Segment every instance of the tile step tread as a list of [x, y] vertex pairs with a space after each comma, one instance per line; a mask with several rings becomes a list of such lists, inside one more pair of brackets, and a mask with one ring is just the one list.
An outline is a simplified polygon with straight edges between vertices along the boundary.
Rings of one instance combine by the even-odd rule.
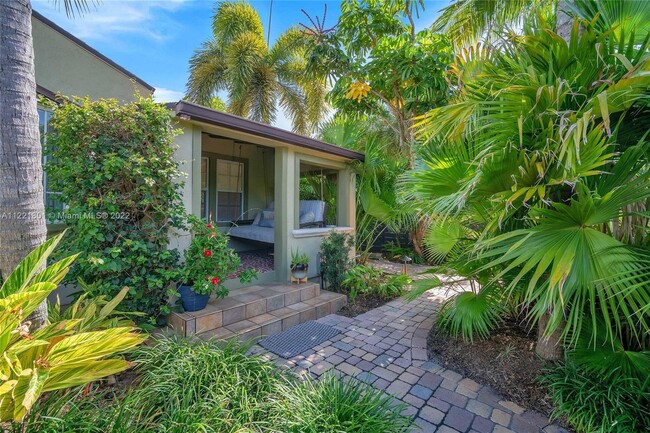
[[[319, 284], [310, 282], [297, 285], [286, 286], [288, 285], [271, 284], [257, 285], [231, 291], [225, 299], [211, 300], [205, 309], [196, 312], [176, 313], [184, 318], [192, 318], [204, 316], [239, 307], [259, 302], [260, 300], [272, 298], [279, 296], [291, 297], [292, 294], [300, 293], [299, 300], [283, 306], [291, 305], [298, 302], [302, 302], [319, 296], [320, 288]], [[310, 290], [313, 289], [313, 294]]]
[[[276, 324], [276, 328], [277, 332], [270, 332], [265, 335], [272, 335], [280, 332], [298, 324], [303, 323], [309, 320], [316, 320], [316, 309], [330, 303], [330, 310], [335, 303], [333, 302], [347, 297], [343, 294], [323, 291], [320, 296], [310, 299], [310, 303], [305, 303], [298, 308], [294, 309], [286, 307], [277, 311], [277, 315], [271, 314], [275, 312], [266, 313], [211, 330], [210, 330], [195, 335], [203, 339], [217, 338], [218, 339], [228, 339], [249, 334], [254, 334], [260, 330], [258, 337], [262, 335], [261, 329]], [[277, 326], [278, 322], [282, 323], [283, 320], [298, 315], [298, 322], [286, 328], [286, 329], [282, 325], [278, 331]], [[314, 317], [302, 320], [301, 313], [309, 312], [310, 310], [314, 310]], [[250, 335], [251, 338], [257, 335]]]

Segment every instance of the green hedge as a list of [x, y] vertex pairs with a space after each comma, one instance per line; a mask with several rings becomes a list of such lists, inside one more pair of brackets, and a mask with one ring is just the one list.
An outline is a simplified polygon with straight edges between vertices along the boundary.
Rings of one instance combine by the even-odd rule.
[[47, 151], [52, 157], [46, 168], [50, 189], [62, 192], [61, 198], [68, 208], [60, 214], [50, 213], [52, 218], [63, 221], [68, 229], [60, 255], [82, 252], [67, 278], [71, 283], [81, 279], [92, 293], [113, 296], [124, 286], [130, 287], [130, 295], [121, 305], [127, 311], [138, 311], [146, 313], [149, 321], [153, 323], [169, 310], [166, 304], [167, 290], [171, 282], [177, 279], [178, 251], [168, 249], [169, 228], [179, 224], [184, 214], [181, 198], [178, 165], [174, 158], [172, 117], [167, 108], [148, 99], [140, 99], [134, 103], [120, 104], [115, 100], [100, 100], [76, 99], [56, 107], [50, 124], [55, 133], [47, 137]]

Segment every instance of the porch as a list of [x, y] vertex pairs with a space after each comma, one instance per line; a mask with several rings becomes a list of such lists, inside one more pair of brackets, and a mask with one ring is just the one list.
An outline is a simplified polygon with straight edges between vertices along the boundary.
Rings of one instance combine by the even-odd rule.
[[[243, 263], [260, 263], [257, 284], [289, 282], [291, 252], [299, 250], [309, 256], [309, 279], [319, 275], [318, 257], [321, 241], [333, 231], [354, 234], [355, 220], [355, 176], [348, 163], [364, 159], [361, 154], [307, 137], [186, 102], [181, 101], [169, 106], [175, 113], [181, 133], [176, 139], [178, 159], [181, 163], [181, 170], [187, 174], [183, 191], [183, 202], [188, 212], [205, 219], [212, 219], [220, 230], [230, 235], [230, 246], [243, 256], [247, 256]], [[189, 234], [178, 232], [171, 240], [170, 245], [184, 251], [190, 240]], [[311, 211], [305, 203], [323, 202], [323, 212]], [[226, 286], [231, 290], [243, 287], [236, 278], [226, 281]]]

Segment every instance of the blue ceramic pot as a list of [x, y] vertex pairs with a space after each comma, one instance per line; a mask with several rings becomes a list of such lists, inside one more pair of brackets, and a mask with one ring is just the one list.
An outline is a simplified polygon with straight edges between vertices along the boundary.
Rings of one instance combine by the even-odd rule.
[[210, 294], [198, 294], [193, 291], [191, 286], [184, 285], [180, 285], [178, 289], [184, 310], [190, 312], [197, 311], [201, 310], [205, 308], [210, 298]]

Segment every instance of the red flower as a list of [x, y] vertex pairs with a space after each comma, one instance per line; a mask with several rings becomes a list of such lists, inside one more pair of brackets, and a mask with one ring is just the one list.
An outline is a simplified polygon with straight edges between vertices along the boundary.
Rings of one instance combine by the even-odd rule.
[[212, 223], [208, 223], [207, 226], [207, 228], [213, 228], [213, 224]]
[[211, 238], [217, 237], [216, 236], [216, 232], [213, 231], [211, 234]]
[[212, 252], [209, 250], [205, 250], [204, 252], [204, 256], [206, 257], [210, 257], [212, 256]]
[[218, 277], [214, 277], [211, 279], [211, 283], [214, 285], [218, 285], [220, 280], [219, 279]]

